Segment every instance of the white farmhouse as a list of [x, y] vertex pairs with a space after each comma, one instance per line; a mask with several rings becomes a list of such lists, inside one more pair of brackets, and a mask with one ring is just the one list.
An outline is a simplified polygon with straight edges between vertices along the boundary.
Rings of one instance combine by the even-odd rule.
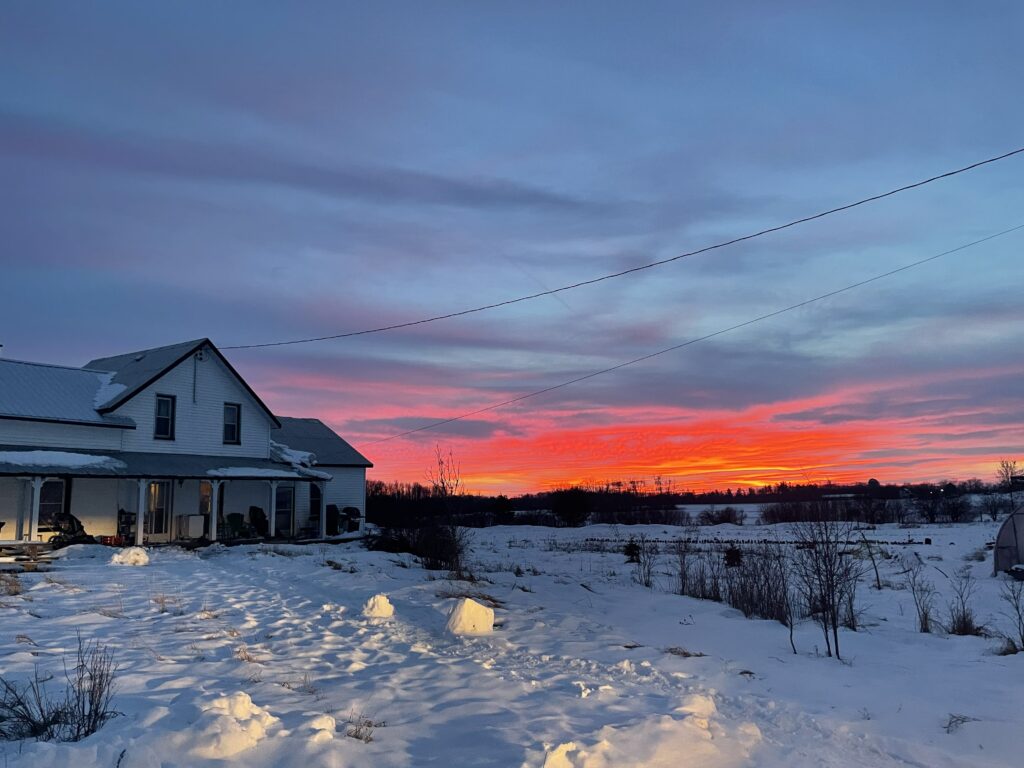
[[90, 536], [118, 538], [139, 544], [202, 538], [321, 537], [363, 529], [365, 517], [365, 470], [372, 464], [322, 422], [315, 419], [276, 417], [208, 338], [91, 361], [82, 368], [0, 359], [0, 540], [45, 541], [77, 518]]

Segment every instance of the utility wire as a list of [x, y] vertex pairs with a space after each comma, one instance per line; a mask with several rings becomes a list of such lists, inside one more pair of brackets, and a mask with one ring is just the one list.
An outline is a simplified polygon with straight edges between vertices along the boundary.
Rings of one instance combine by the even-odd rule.
[[696, 338], [554, 385], [449, 418], [431, 423], [384, 438], [368, 442], [372, 445], [388, 441], [438, 427], [516, 403], [634, 365], [651, 359], [728, 333], [824, 300], [884, 279], [955, 253], [1023, 229], [1024, 223], [934, 255], [912, 262], [891, 270], [785, 307]]
[[824, 211], [745, 235], [663, 259], [594, 278], [531, 294], [480, 306], [401, 323], [336, 334], [272, 342], [225, 346], [221, 350], [252, 349], [302, 344], [353, 337], [407, 328], [493, 309], [552, 295], [661, 266], [692, 256], [723, 248], [825, 217], [876, 201], [1024, 153], [1024, 146], [1017, 149], [956, 169]]

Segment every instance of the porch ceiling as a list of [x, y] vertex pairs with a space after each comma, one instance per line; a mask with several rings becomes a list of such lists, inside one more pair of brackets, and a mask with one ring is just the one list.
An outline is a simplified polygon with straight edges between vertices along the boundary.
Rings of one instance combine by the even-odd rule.
[[277, 462], [268, 459], [182, 454], [120, 452], [85, 450], [62, 450], [22, 446], [0, 445], [0, 476], [93, 477], [163, 479], [294, 480], [311, 482], [331, 479], [331, 474], [314, 469]]

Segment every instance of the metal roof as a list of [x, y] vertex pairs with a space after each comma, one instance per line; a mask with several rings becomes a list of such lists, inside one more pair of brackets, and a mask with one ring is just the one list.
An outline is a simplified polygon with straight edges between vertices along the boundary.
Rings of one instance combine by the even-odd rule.
[[107, 372], [23, 361], [0, 359], [0, 417], [76, 423], [127, 428], [134, 428], [134, 423], [128, 418], [102, 415], [97, 410], [97, 399], [106, 399], [119, 389], [111, 386], [111, 374]]
[[207, 339], [199, 339], [156, 348], [127, 353], [111, 357], [95, 359], [86, 364], [84, 368], [102, 371], [113, 372], [112, 383], [120, 385], [125, 388], [102, 403], [97, 404], [97, 408], [110, 409], [128, 399], [182, 359], [193, 352], [205, 343], [209, 343]]
[[282, 427], [271, 431], [271, 439], [278, 443], [282, 443], [293, 449], [314, 454], [317, 465], [332, 466], [352, 466], [373, 467], [372, 463], [319, 419], [311, 418], [279, 417]]
[[289, 480], [330, 480], [330, 474], [313, 469], [256, 458], [86, 450], [51, 450], [28, 446], [14, 446], [0, 445], [0, 476], [46, 476], [166, 479]]

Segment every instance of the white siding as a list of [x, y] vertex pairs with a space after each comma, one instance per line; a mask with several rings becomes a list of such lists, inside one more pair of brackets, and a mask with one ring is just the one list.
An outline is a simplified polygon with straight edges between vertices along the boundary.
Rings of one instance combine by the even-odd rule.
[[[207, 352], [201, 362], [189, 357], [112, 413], [133, 419], [138, 429], [126, 432], [122, 440], [122, 450], [129, 451], [269, 458], [269, 445], [272, 422], [238, 381], [213, 353]], [[176, 396], [175, 440], [158, 440], [153, 437], [157, 393]], [[223, 406], [225, 402], [241, 403], [241, 445], [224, 445], [223, 440]], [[195, 397], [193, 402], [193, 380]]]
[[240, 513], [244, 515], [245, 520], [249, 521], [249, 510], [250, 506], [260, 507], [269, 519], [270, 503], [270, 486], [268, 482], [258, 481], [228, 481], [225, 486], [223, 515], [234, 513]]
[[[119, 506], [119, 482], [111, 479], [93, 479], [77, 478], [72, 481], [70, 512], [80, 520], [87, 534], [93, 536], [116, 535], [117, 521], [117, 514]], [[125, 483], [133, 488], [138, 487], [133, 483]]]
[[345, 467], [317, 466], [334, 477], [326, 485], [325, 504], [337, 504], [339, 511], [347, 507], [354, 507], [360, 510], [360, 517], [365, 519], [365, 468], [359, 467]]
[[122, 433], [134, 431], [123, 429], [4, 419], [0, 419], [0, 444], [8, 445], [107, 450], [121, 450]]
[[19, 510], [24, 514], [28, 511], [28, 482], [14, 478], [0, 478], [0, 518], [5, 524], [0, 532], [0, 539], [7, 540], [15, 540], [17, 521]]

